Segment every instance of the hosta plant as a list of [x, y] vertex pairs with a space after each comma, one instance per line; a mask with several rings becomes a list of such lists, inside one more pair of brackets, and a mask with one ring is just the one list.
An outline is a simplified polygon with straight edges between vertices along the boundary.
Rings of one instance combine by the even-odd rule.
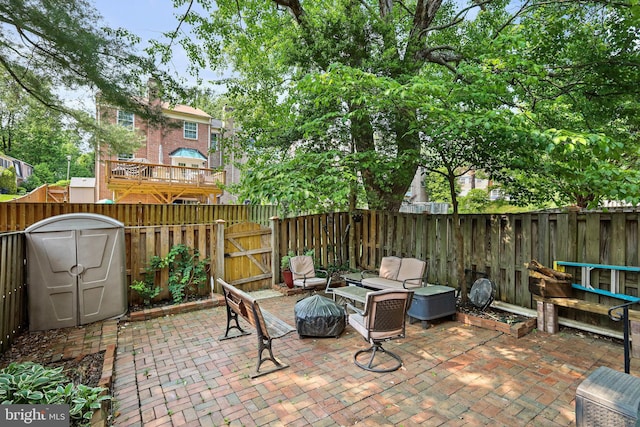
[[5, 368], [0, 370], [0, 404], [69, 404], [71, 425], [76, 426], [82, 426], [89, 425], [94, 410], [99, 409], [103, 401], [111, 399], [111, 397], [105, 394], [106, 389], [101, 387], [90, 387], [81, 384], [75, 385], [62, 373], [63, 367], [49, 368], [32, 362], [12, 363]]

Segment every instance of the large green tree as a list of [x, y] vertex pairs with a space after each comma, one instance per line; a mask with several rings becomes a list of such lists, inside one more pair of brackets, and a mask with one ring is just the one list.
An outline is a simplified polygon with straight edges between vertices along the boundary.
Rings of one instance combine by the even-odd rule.
[[[369, 208], [397, 210], [419, 164], [434, 172], [445, 170], [450, 185], [461, 171], [481, 167], [493, 177], [531, 177], [538, 173], [548, 179], [574, 180], [577, 175], [551, 176], [555, 171], [570, 169], [574, 159], [569, 155], [559, 160], [557, 154], [603, 134], [597, 143], [613, 153], [605, 160], [618, 159], [615, 170], [629, 170], [635, 153], [625, 156], [621, 147], [636, 143], [638, 60], [635, 2], [570, 2], [479, 0], [462, 7], [455, 1], [419, 0], [409, 2], [336, 0], [321, 2], [278, 0], [267, 2], [221, 0], [205, 14], [190, 14], [185, 17], [196, 29], [199, 40], [184, 40], [195, 58], [209, 57], [211, 67], [233, 66], [238, 76], [228, 81], [229, 95], [235, 100], [236, 113], [252, 146], [281, 163], [292, 162], [300, 148], [307, 155], [338, 151], [333, 172], [348, 171], [344, 186], [350, 188], [354, 177], [363, 183]], [[556, 193], [567, 192], [558, 185]], [[177, 6], [188, 2], [175, 0]]]
[[86, 153], [81, 134], [75, 128], [66, 126], [65, 115], [58, 111], [48, 108], [24, 92], [12, 78], [0, 69], [0, 152], [27, 162], [35, 167], [34, 173], [25, 186], [28, 191], [43, 183], [51, 183], [65, 179], [68, 165], [67, 156], [71, 156], [70, 171], [71, 176], [93, 176], [92, 154]]
[[603, 199], [625, 200], [635, 203], [640, 202], [638, 164], [640, 149], [639, 129], [640, 111], [638, 81], [640, 77], [640, 52], [638, 48], [638, 2], [598, 2], [580, 3], [568, 2], [546, 3], [524, 2], [514, 15], [520, 22], [503, 30], [493, 44], [502, 50], [493, 54], [497, 65], [494, 69], [510, 81], [510, 88], [516, 95], [508, 105], [526, 115], [544, 135], [546, 142], [537, 152], [538, 158], [531, 169], [505, 169], [495, 174], [507, 191], [524, 202], [553, 200], [560, 204], [595, 205]]
[[[226, 81], [247, 141], [278, 162], [295, 162], [293, 146], [305, 146], [305, 153], [335, 149], [343, 154], [336, 162], [336, 171], [351, 170], [363, 183], [370, 209], [397, 209], [417, 167], [425, 139], [420, 137], [425, 121], [420, 109], [403, 98], [393, 96], [392, 90], [410, 91], [417, 77], [427, 82], [459, 85], [489, 83], [482, 91], [494, 103], [455, 105], [452, 112], [472, 115], [478, 107], [481, 122], [491, 123], [492, 112], [505, 108], [522, 115], [532, 124], [527, 129], [568, 131], [585, 140], [593, 140], [586, 135], [607, 134], [615, 127], [616, 138], [624, 137], [625, 146], [636, 141], [638, 60], [636, 32], [638, 6], [633, 2], [559, 2], [527, 1], [515, 4], [500, 0], [475, 1], [462, 8], [459, 3], [435, 0], [405, 2], [336, 0], [329, 2], [305, 2], [298, 0], [274, 0], [269, 3], [220, 1], [214, 7], [201, 1], [205, 14], [190, 13], [183, 18], [195, 27], [198, 40], [181, 40], [201, 66], [206, 56], [212, 68], [232, 66], [238, 74]], [[491, 160], [495, 177], [539, 176], [558, 180], [558, 172], [572, 163], [570, 155], [564, 165], [545, 168], [530, 164], [522, 170]], [[543, 191], [549, 180], [539, 179], [541, 185], [532, 192], [554, 198], [591, 199], [592, 186], [586, 185], [580, 193], [562, 186], [553, 194]], [[528, 147], [538, 151], [537, 161], [557, 161], [559, 139], [548, 133], [548, 144]], [[491, 148], [497, 159], [507, 159], [514, 154]], [[564, 183], [575, 182], [575, 175], [561, 175]], [[628, 155], [614, 166], [625, 169]], [[195, 1], [173, 0], [177, 7]], [[281, 156], [271, 156], [272, 148], [283, 150]], [[601, 168], [593, 168], [585, 179], [596, 181], [592, 173]], [[461, 144], [467, 135], [451, 136]], [[621, 158], [615, 144], [610, 144], [616, 157]], [[574, 118], [568, 122], [559, 111]], [[475, 162], [464, 162], [466, 167], [475, 167]], [[493, 141], [500, 147], [504, 141]]]

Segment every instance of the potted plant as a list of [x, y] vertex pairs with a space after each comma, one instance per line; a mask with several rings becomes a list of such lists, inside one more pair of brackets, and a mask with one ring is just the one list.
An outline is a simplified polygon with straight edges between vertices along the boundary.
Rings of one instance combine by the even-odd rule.
[[293, 275], [289, 267], [290, 258], [296, 255], [293, 251], [289, 251], [286, 255], [281, 258], [281, 270], [284, 281], [288, 288], [294, 288], [293, 279]]

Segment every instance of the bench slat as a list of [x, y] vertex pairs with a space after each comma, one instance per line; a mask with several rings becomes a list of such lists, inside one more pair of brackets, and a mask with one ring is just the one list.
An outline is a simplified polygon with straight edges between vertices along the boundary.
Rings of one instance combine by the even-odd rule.
[[267, 311], [262, 310], [262, 314], [271, 338], [279, 338], [287, 334], [295, 331], [296, 329], [284, 321]]

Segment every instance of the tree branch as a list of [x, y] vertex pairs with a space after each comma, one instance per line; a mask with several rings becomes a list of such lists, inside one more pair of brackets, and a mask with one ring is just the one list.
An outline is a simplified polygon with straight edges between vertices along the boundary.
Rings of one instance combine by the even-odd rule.
[[442, 0], [418, 0], [416, 6], [416, 11], [414, 17], [413, 27], [411, 31], [411, 36], [418, 35], [425, 29], [429, 27], [433, 21], [442, 3]]
[[408, 16], [414, 16], [414, 13], [410, 10], [409, 9], [401, 0], [399, 0], [395, 2], [400, 5], [402, 8], [403, 9], [407, 12]]
[[298, 24], [302, 25], [302, 18], [304, 14], [304, 11], [301, 5], [299, 0], [272, 0], [278, 5], [287, 8], [290, 12]]
[[178, 35], [179, 32], [182, 24], [183, 24], [191, 10], [193, 3], [194, 0], [190, 0], [188, 7], [186, 11], [182, 17], [181, 17], [175, 30], [168, 46], [168, 49], [171, 49], [173, 43]]
[[20, 87], [31, 96], [47, 108], [66, 114], [70, 113], [64, 108], [58, 104], [52, 103], [42, 97], [22, 80], [15, 72], [11, 66], [4, 58], [5, 57], [0, 56], [0, 64], [9, 74]]
[[379, 0], [379, 5], [380, 13], [381, 17], [385, 18], [390, 15], [391, 15], [393, 8], [393, 1], [391, 0]]
[[522, 4], [519, 10], [515, 13], [496, 31], [492, 39], [496, 39], [500, 33], [516, 19], [517, 19], [524, 10], [529, 7], [529, 0], [528, 0], [523, 3]]
[[464, 20], [464, 16], [472, 9], [476, 7], [484, 8], [484, 4], [485, 5], [490, 3], [495, 0], [481, 0], [483, 1], [474, 2], [474, 4], [467, 7], [463, 9], [448, 23], [433, 27], [427, 27], [421, 30], [419, 34], [420, 38], [430, 32], [437, 31], [445, 29], [457, 25]]
[[439, 64], [444, 66], [457, 76], [459, 75], [456, 69], [451, 63], [455, 63], [456, 65], [462, 60], [462, 56], [456, 53], [454, 48], [450, 46], [436, 46], [438, 47], [427, 48], [416, 53], [416, 58]]

